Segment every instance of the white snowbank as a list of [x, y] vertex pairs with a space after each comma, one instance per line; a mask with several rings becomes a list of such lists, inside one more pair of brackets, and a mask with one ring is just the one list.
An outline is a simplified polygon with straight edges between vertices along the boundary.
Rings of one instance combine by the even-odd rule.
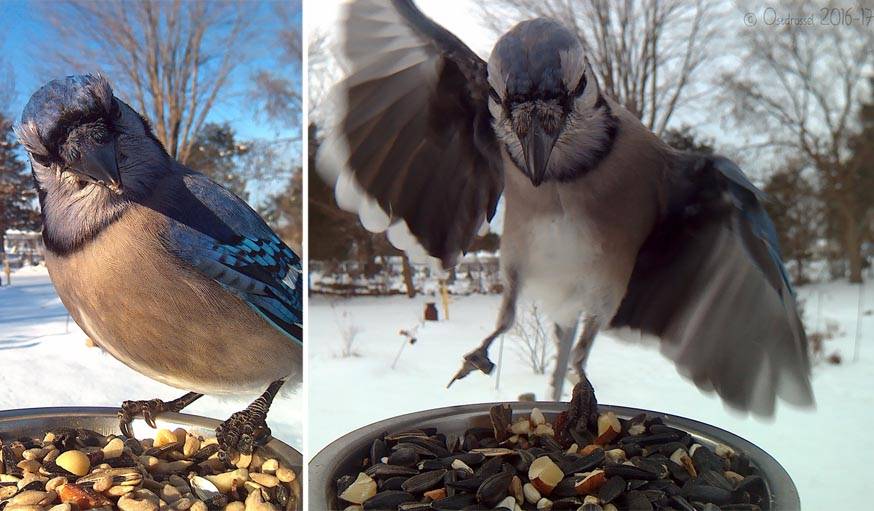
[[[864, 509], [870, 504], [863, 486], [869, 482], [874, 439], [867, 430], [874, 416], [874, 315], [863, 316], [860, 362], [852, 363], [858, 288], [841, 282], [807, 287], [799, 293], [808, 300], [806, 316], [811, 327], [816, 322], [818, 299], [821, 295], [820, 325], [829, 319], [840, 323], [841, 336], [826, 343], [828, 352], [838, 350], [845, 360], [841, 366], [822, 364], [814, 369], [814, 385], [818, 406], [816, 410], [802, 410], [781, 406], [774, 422], [760, 421], [726, 410], [716, 397], [703, 394], [677, 374], [673, 366], [652, 348], [620, 342], [603, 333], [597, 340], [587, 368], [600, 402], [651, 409], [693, 418], [731, 431], [752, 441], [774, 456], [789, 472], [799, 489], [805, 509]], [[320, 449], [345, 433], [378, 420], [423, 409], [467, 403], [513, 400], [522, 392], [536, 392], [538, 398], [545, 398], [548, 377], [533, 375], [512, 345], [513, 339], [506, 336], [499, 390], [495, 390], [496, 378], [475, 373], [446, 390], [445, 386], [459, 366], [463, 355], [491, 331], [500, 299], [496, 296], [454, 297], [449, 321], [428, 324], [418, 330], [418, 343], [406, 346], [396, 369], [390, 368], [403, 340], [398, 330], [416, 325], [428, 296], [410, 300], [403, 297], [367, 298], [333, 301], [318, 296], [310, 300], [309, 323], [309, 456], [314, 456]], [[335, 316], [346, 310], [361, 330], [354, 344], [359, 357], [337, 359], [340, 341]], [[500, 349], [497, 341], [491, 350], [492, 360], [498, 362]], [[867, 303], [866, 309], [874, 307], [874, 288]]]

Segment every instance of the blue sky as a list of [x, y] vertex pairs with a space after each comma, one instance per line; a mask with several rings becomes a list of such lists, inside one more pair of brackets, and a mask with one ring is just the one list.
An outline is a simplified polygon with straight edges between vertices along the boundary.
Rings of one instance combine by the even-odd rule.
[[[51, 8], [51, 0], [1, 0], [0, 5], [0, 59], [12, 69], [16, 84], [16, 94], [5, 110], [17, 120], [30, 95], [44, 83], [58, 76], [47, 75], [39, 67], [41, 56], [37, 54], [40, 47], [35, 41], [46, 41], [50, 44], [56, 37], [52, 26], [43, 17], [44, 8]], [[268, 1], [247, 0], [244, 4], [252, 8], [252, 14], [260, 19], [259, 32], [263, 37], [264, 50], [258, 58], [240, 67], [232, 77], [223, 100], [211, 110], [208, 121], [231, 123], [241, 140], [286, 138], [299, 135], [298, 130], [272, 125], [257, 115], [251, 99], [246, 93], [251, 86], [251, 75], [258, 69], [268, 68], [281, 69], [276, 59], [275, 40], [272, 36], [281, 28], [279, 18], [271, 15], [274, 6]], [[300, 69], [283, 69], [300, 83]], [[301, 19], [299, 11], [294, 19], [299, 28]], [[5, 66], [0, 66], [0, 73], [6, 73]], [[292, 149], [299, 154], [299, 147]], [[83, 35], [87, 37], [87, 31], [83, 30]]]

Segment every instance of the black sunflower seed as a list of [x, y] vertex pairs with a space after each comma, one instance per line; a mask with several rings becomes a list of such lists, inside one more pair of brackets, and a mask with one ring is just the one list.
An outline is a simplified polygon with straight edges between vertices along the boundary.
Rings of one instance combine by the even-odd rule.
[[626, 491], [626, 480], [619, 476], [615, 476], [608, 479], [598, 491], [598, 497], [602, 503], [609, 503]]
[[387, 447], [385, 443], [382, 439], [378, 438], [373, 441], [370, 450], [370, 464], [373, 465], [377, 463], [380, 463], [382, 459], [388, 455], [388, 451]]
[[397, 465], [407, 467], [414, 467], [419, 461], [419, 456], [415, 450], [410, 448], [403, 448], [396, 450], [389, 455], [387, 462], [391, 465]]
[[509, 487], [514, 474], [513, 472], [506, 471], [491, 476], [484, 480], [477, 490], [476, 495], [477, 501], [486, 506], [493, 507], [508, 495]]
[[397, 476], [386, 479], [380, 481], [379, 486], [380, 491], [391, 490], [402, 490], [402, 484], [410, 477], [406, 476]]
[[688, 484], [682, 488], [681, 494], [686, 498], [691, 501], [711, 502], [718, 505], [731, 503], [732, 495], [731, 491], [716, 487], [704, 484]]
[[409, 493], [402, 491], [395, 491], [391, 490], [378, 493], [363, 503], [363, 509], [367, 511], [376, 510], [384, 511], [385, 510], [396, 510], [400, 504], [410, 502], [415, 502], [416, 498]]
[[632, 511], [653, 511], [653, 506], [649, 499], [641, 491], [629, 491], [624, 498], [625, 504], [623, 508]]
[[431, 502], [431, 508], [435, 510], [443, 510], [447, 511], [468, 509], [466, 508], [476, 503], [476, 497], [472, 494], [458, 494], [453, 496]]
[[620, 476], [629, 479], [634, 479], [653, 480], [658, 478], [658, 474], [649, 471], [633, 465], [619, 464], [613, 464], [605, 466], [604, 470], [607, 477]]
[[368, 468], [365, 472], [370, 477], [386, 478], [398, 476], [412, 476], [417, 474], [419, 472], [414, 468], [404, 467], [396, 465], [390, 465], [382, 463], [378, 463]]
[[441, 484], [447, 471], [444, 469], [440, 469], [419, 474], [411, 477], [404, 482], [400, 487], [406, 492], [418, 494], [432, 489]]

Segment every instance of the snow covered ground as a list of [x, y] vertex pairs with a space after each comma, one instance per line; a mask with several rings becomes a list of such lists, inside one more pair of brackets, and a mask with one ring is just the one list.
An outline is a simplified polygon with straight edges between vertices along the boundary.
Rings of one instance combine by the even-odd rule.
[[[124, 399], [149, 399], [157, 397], [167, 400], [178, 397], [185, 392], [162, 384], [138, 374], [99, 349], [85, 346], [86, 335], [71, 321], [67, 322], [67, 313], [56, 294], [44, 267], [25, 267], [12, 274], [12, 287], [0, 287], [0, 409], [57, 406], [118, 406]], [[280, 395], [274, 402], [268, 421], [274, 436], [300, 450], [302, 445], [302, 392], [296, 394]], [[224, 420], [233, 413], [246, 407], [256, 396], [245, 396], [238, 398], [220, 398], [205, 396], [187, 408], [183, 412]]]
[[[716, 397], [702, 393], [677, 374], [672, 364], [648, 347], [619, 342], [606, 334], [598, 336], [587, 369], [601, 403], [647, 408], [696, 419], [732, 431], [765, 449], [787, 469], [800, 491], [804, 509], [871, 509], [864, 483], [870, 483], [874, 438], [868, 431], [874, 414], [874, 315], [863, 315], [860, 361], [852, 362], [859, 288], [842, 282], [807, 286], [798, 292], [806, 301], [808, 326], [822, 329], [828, 320], [839, 324], [839, 336], [825, 344], [827, 353], [838, 351], [844, 359], [843, 365], [819, 364], [814, 368], [814, 386], [818, 404], [816, 410], [802, 410], [781, 406], [773, 422], [744, 417], [723, 407]], [[309, 304], [309, 403], [308, 452], [311, 457], [333, 440], [354, 429], [388, 417], [429, 408], [476, 402], [515, 400], [520, 393], [535, 392], [541, 400], [546, 395], [548, 376], [534, 375], [512, 345], [515, 341], [507, 335], [498, 391], [495, 377], [473, 374], [446, 390], [445, 386], [458, 367], [462, 356], [491, 331], [499, 302], [498, 296], [453, 297], [449, 321], [428, 324], [418, 331], [418, 343], [406, 346], [395, 369], [390, 368], [404, 340], [397, 331], [417, 325], [425, 301], [435, 301], [424, 296], [411, 300], [404, 297], [340, 299], [313, 297]], [[340, 359], [340, 330], [352, 325], [360, 331], [352, 345], [358, 356]], [[874, 309], [874, 286], [869, 286], [864, 310]], [[498, 362], [498, 343], [491, 351], [493, 361]]]

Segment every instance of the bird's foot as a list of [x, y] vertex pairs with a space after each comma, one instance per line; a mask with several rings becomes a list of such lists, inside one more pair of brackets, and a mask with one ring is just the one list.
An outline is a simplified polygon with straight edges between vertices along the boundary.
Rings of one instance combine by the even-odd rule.
[[262, 413], [249, 407], [232, 415], [215, 430], [220, 450], [220, 456], [226, 459], [232, 459], [236, 455], [251, 455], [256, 446], [265, 445], [271, 438], [271, 431], [266, 422], [266, 411]]
[[201, 396], [201, 394], [193, 393], [189, 393], [179, 398], [168, 402], [159, 399], [145, 400], [127, 400], [123, 402], [118, 412], [119, 426], [123, 435], [129, 438], [135, 438], [131, 426], [132, 421], [137, 417], [142, 417], [149, 426], [153, 428], [157, 428], [155, 420], [156, 416], [162, 413], [169, 412], [178, 412], [190, 404]]
[[479, 370], [486, 374], [490, 374], [496, 365], [488, 358], [487, 350], [481, 347], [464, 355], [464, 361], [462, 366], [449, 383], [446, 388], [451, 386], [455, 381], [463, 378], [475, 370]]
[[569, 446], [573, 443], [580, 445], [592, 443], [596, 439], [597, 431], [598, 405], [594, 390], [585, 374], [580, 374], [580, 381], [574, 386], [568, 409], [560, 414], [554, 424], [555, 436], [560, 444]]
[[598, 432], [597, 431], [598, 406], [596, 397], [592, 386], [585, 374], [580, 374], [580, 379], [573, 389], [569, 410], [571, 417], [580, 429], [585, 428], [594, 433]]
[[231, 460], [240, 455], [251, 455], [255, 447], [263, 445], [271, 440], [271, 431], [266, 422], [267, 414], [274, 398], [284, 383], [284, 380], [278, 380], [271, 383], [267, 390], [257, 399], [245, 409], [234, 414], [216, 428], [216, 437], [220, 448], [219, 455], [223, 460]]

